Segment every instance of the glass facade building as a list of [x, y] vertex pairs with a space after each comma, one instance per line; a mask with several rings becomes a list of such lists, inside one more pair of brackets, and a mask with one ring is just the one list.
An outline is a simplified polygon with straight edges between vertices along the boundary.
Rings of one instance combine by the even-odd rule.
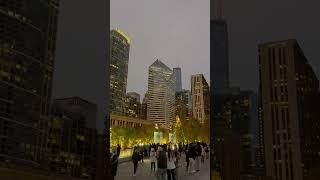
[[55, 51], [55, 47], [57, 28], [59, 0], [9, 0], [0, 2], [0, 97], [0, 161], [10, 163], [25, 164], [29, 166], [38, 166], [44, 158], [44, 154], [46, 135], [46, 128], [50, 111], [50, 103], [52, 87], [52, 80], [54, 68]]
[[111, 30], [110, 38], [111, 40], [111, 51], [110, 74], [110, 94], [111, 97], [110, 102], [110, 109], [112, 113], [121, 114], [126, 114], [126, 103], [125, 105], [126, 97], [127, 80], [128, 72], [129, 51], [130, 47], [130, 38], [124, 33], [119, 29], [118, 28]]
[[173, 71], [167, 66], [162, 62], [160, 60], [156, 60], [149, 68], [148, 86], [147, 99], [147, 119], [152, 121], [160, 126], [168, 129], [172, 126], [175, 121], [175, 77]]
[[211, 29], [212, 33], [211, 44], [211, 57], [212, 55], [211, 63], [211, 67], [213, 82], [213, 88], [214, 92], [212, 93], [218, 93], [222, 92], [229, 87], [229, 62], [228, 41], [228, 30], [227, 23], [225, 20], [221, 19], [216, 19], [211, 21]]
[[182, 91], [182, 87], [181, 72], [181, 68], [179, 67], [175, 68], [173, 68], [174, 76], [175, 74], [176, 88], [176, 92], [180, 92]]

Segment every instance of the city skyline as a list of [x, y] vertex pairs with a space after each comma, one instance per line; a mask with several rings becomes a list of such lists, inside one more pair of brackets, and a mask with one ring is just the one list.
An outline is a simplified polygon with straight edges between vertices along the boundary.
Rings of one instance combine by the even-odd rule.
[[[127, 92], [131, 91], [136, 92], [143, 96], [147, 89], [148, 67], [158, 58], [171, 68], [180, 67], [182, 72], [182, 89], [186, 89], [190, 90], [191, 86], [191, 74], [203, 73], [209, 83], [210, 70], [209, 66], [210, 62], [210, 11], [209, 0], [204, 0], [199, 2], [180, 0], [172, 2], [167, 0], [161, 1], [150, 1], [140, 0], [136, 1], [116, 0], [118, 1], [111, 0], [111, 16], [110, 29], [119, 28], [131, 37], [131, 48], [129, 58], [128, 83]], [[123, 11], [126, 15], [124, 16]]]

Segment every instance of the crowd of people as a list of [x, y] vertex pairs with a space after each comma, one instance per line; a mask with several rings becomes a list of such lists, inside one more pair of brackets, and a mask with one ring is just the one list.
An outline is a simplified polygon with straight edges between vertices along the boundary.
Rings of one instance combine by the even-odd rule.
[[[150, 168], [150, 172], [156, 176], [160, 180], [177, 180], [178, 167], [184, 163], [178, 163], [183, 160], [180, 158], [185, 154], [186, 168], [187, 173], [195, 173], [201, 170], [201, 166], [205, 163], [205, 159], [209, 159], [209, 146], [205, 143], [196, 142], [185, 145], [180, 144], [176, 145], [171, 143], [167, 144], [153, 144], [146, 146], [138, 146], [134, 147], [131, 159], [133, 163], [133, 176], [136, 176], [139, 164], [140, 163], [144, 163], [144, 158], [147, 157], [149, 158], [151, 163]], [[113, 152], [111, 158], [112, 171], [115, 176], [116, 174], [118, 161], [120, 154], [121, 147], [119, 145]]]

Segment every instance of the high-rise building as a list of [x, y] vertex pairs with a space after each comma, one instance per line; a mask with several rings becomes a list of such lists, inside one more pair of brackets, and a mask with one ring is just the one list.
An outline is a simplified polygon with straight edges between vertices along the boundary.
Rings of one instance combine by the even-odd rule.
[[177, 68], [173, 68], [173, 70], [175, 78], [176, 88], [176, 92], [178, 92], [182, 91], [182, 81], [181, 76], [182, 78], [181, 72], [181, 68], [179, 67], [175, 67]]
[[222, 92], [229, 87], [229, 61], [228, 40], [228, 29], [226, 20], [222, 19], [218, 18], [220, 19], [215, 19], [211, 20], [211, 54], [211, 61], [210, 67], [213, 73], [212, 72], [213, 87], [212, 87], [215, 94]]
[[160, 126], [168, 129], [172, 126], [175, 121], [175, 79], [173, 71], [167, 66], [162, 62], [160, 60], [156, 60], [149, 68], [148, 86], [147, 99], [147, 119], [152, 121]]
[[263, 127], [265, 163], [265, 174], [275, 179], [283, 179], [300, 180], [309, 175], [309, 172], [319, 167], [320, 163], [319, 158], [320, 134], [319, 111], [317, 107], [319, 107], [319, 82], [312, 68], [308, 62], [296, 40], [290, 40], [266, 43], [259, 45], [260, 90]]
[[94, 179], [96, 172], [96, 163], [97, 159], [96, 157], [98, 141], [98, 136], [97, 131], [92, 122], [96, 121], [96, 117], [95, 115], [97, 111], [96, 105], [78, 97], [70, 97], [72, 98], [56, 99], [53, 103], [53, 112], [51, 122], [49, 125], [47, 148], [48, 149], [47, 154], [50, 171], [54, 173], [75, 177]]
[[126, 96], [127, 81], [128, 71], [129, 51], [130, 47], [130, 38], [123, 32], [118, 28], [111, 30], [110, 36], [111, 44], [111, 51], [110, 74], [110, 91], [111, 95], [110, 104], [110, 109], [112, 113], [121, 114], [125, 114], [126, 112], [125, 106]]
[[30, 1], [24, 0], [13, 0], [9, 1], [0, 1], [0, 24], [1, 30], [0, 37], [1, 41], [0, 46], [0, 97], [0, 135], [1, 139], [0, 144], [0, 161], [15, 164], [17, 168], [20, 165], [26, 165], [29, 167], [38, 167], [44, 158], [46, 125], [48, 124], [50, 111], [50, 103], [52, 87], [52, 81], [54, 69], [55, 51], [57, 28], [59, 0], [34, 0]]
[[254, 150], [255, 140], [255, 134], [256, 128], [254, 124], [257, 120], [257, 102], [255, 93], [251, 91], [241, 91], [240, 88], [233, 88], [223, 94], [215, 95], [214, 100], [213, 106], [214, 112], [214, 121], [219, 121], [226, 125], [226, 130], [232, 131], [232, 133], [240, 138], [241, 170], [241, 179], [249, 179], [254, 176], [253, 172], [254, 156], [255, 148]]
[[141, 114], [141, 105], [140, 101], [137, 100], [141, 97], [137, 97], [136, 95], [140, 96], [138, 95], [140, 94], [135, 93], [134, 96], [130, 95], [127, 94], [126, 99], [126, 111], [125, 115], [127, 116], [139, 118], [138, 117], [140, 118]]
[[203, 75], [204, 74], [197, 74], [191, 76], [191, 86], [192, 106], [192, 112], [193, 118], [194, 118], [200, 121], [200, 123], [204, 123], [205, 120], [207, 115], [209, 115], [210, 111], [210, 101], [209, 88], [208, 84]]
[[189, 115], [190, 117], [191, 113], [190, 109], [192, 108], [190, 103], [191, 98], [191, 94], [189, 90], [183, 90], [181, 91], [176, 93], [176, 115], [177, 115], [183, 120], [189, 120]]

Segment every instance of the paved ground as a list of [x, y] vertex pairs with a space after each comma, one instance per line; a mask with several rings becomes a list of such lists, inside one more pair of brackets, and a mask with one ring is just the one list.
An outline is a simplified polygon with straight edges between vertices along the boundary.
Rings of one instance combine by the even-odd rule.
[[[138, 166], [137, 172], [137, 176], [133, 177], [133, 164], [130, 160], [130, 162], [124, 162], [119, 164], [117, 175], [114, 180], [156, 180], [155, 176], [153, 172], [151, 172], [150, 166], [150, 160], [145, 158], [144, 163], [139, 163]], [[179, 166], [177, 170], [179, 180], [191, 180], [195, 179], [202, 180], [210, 180], [210, 166], [209, 159], [205, 160], [205, 162], [202, 166], [200, 171], [192, 174], [187, 173], [186, 169], [186, 165], [185, 156], [183, 155], [180, 161]]]

